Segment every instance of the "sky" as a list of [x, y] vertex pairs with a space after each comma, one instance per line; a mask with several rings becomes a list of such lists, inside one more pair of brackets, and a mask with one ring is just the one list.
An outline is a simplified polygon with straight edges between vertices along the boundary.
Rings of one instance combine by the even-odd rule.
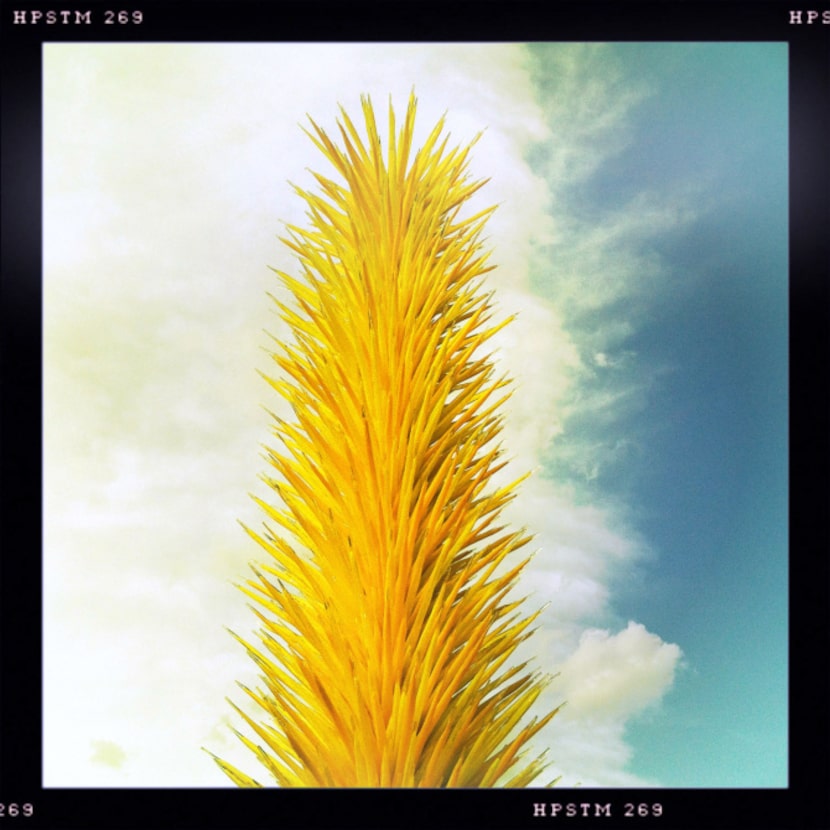
[[567, 703], [536, 740], [565, 787], [786, 787], [787, 781], [787, 46], [781, 43], [470, 44], [45, 44], [44, 49], [44, 782], [47, 787], [231, 787], [201, 746], [257, 777], [258, 763], [231, 732], [243, 726], [224, 698], [244, 704], [236, 681], [257, 686], [256, 669], [225, 627], [246, 636], [256, 622], [236, 587], [260, 553], [237, 524], [259, 525], [262, 518], [248, 494], [268, 495], [258, 481], [271, 410], [283, 407], [255, 371], [269, 368], [267, 334], [286, 335], [265, 294], [281, 290], [269, 266], [291, 271], [295, 261], [277, 239], [285, 222], [304, 223], [303, 207], [288, 182], [304, 186], [327, 164], [301, 130], [307, 115], [332, 132], [340, 104], [355, 115], [362, 94], [402, 112], [413, 87], [418, 99], [417, 144], [445, 112], [452, 143], [465, 144], [484, 131], [473, 151], [471, 173], [490, 180], [469, 208], [500, 205], [488, 224], [497, 308], [518, 318], [498, 335], [496, 361], [515, 380], [502, 438], [513, 460], [506, 474], [533, 471], [505, 518], [533, 532], [535, 555], [521, 581], [530, 608], [543, 607], [539, 629], [525, 647], [540, 672], [555, 675], [534, 711]]

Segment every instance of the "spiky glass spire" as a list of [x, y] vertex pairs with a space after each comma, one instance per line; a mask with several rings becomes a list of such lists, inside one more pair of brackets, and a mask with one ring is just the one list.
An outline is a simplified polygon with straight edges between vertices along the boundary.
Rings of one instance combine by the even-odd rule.
[[[537, 615], [524, 616], [509, 594], [528, 559], [510, 557], [530, 540], [498, 523], [518, 482], [498, 489], [491, 479], [505, 464], [498, 444], [507, 380], [494, 377], [493, 363], [482, 347], [509, 321], [494, 322], [481, 277], [491, 269], [479, 238], [493, 207], [464, 218], [461, 208], [484, 183], [467, 179], [469, 147], [448, 149], [442, 118], [416, 154], [412, 150], [416, 102], [413, 95], [398, 133], [391, 104], [385, 153], [369, 98], [362, 98], [366, 141], [341, 107], [340, 147], [312, 119], [308, 136], [340, 175], [340, 183], [316, 173], [319, 193], [294, 188], [308, 206], [309, 228], [291, 227], [283, 241], [299, 257], [300, 277], [277, 272], [294, 297], [291, 307], [275, 300], [294, 337], [272, 354], [281, 376], [265, 379], [294, 408], [291, 423], [275, 417], [274, 434], [282, 447], [267, 450], [275, 504], [255, 499], [271, 521], [261, 533], [245, 528], [270, 557], [243, 588], [262, 623], [259, 648], [242, 641], [262, 673], [266, 690], [245, 690], [263, 712], [261, 722], [238, 710], [260, 741], [239, 735], [280, 786], [461, 787], [526, 786], [543, 770], [542, 758], [522, 763], [522, 749], [556, 712], [520, 725], [545, 682], [509, 659]], [[262, 786], [218, 758], [221, 768], [240, 786]]]

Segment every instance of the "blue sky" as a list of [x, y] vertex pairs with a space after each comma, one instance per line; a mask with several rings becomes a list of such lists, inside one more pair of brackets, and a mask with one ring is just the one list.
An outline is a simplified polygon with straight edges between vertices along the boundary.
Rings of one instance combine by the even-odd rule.
[[278, 290], [268, 266], [293, 271], [294, 259], [275, 241], [284, 223], [305, 221], [288, 180], [305, 187], [325, 164], [298, 127], [308, 115], [333, 132], [339, 102], [354, 114], [365, 92], [382, 111], [390, 96], [400, 112], [414, 86], [419, 102], [416, 143], [445, 111], [452, 142], [463, 145], [482, 130], [470, 172], [490, 179], [469, 209], [500, 204], [487, 226], [496, 270], [489, 276], [499, 309], [519, 317], [494, 340], [497, 360], [517, 388], [505, 410], [504, 444], [513, 458], [507, 477], [535, 471], [504, 517], [535, 532], [537, 552], [523, 585], [544, 610], [528, 656], [555, 678], [539, 706], [568, 703], [540, 736], [566, 786], [786, 787], [787, 557], [787, 55], [785, 44], [161, 44], [47, 44], [44, 48], [44, 470], [45, 478], [44, 760], [46, 786], [229, 786], [201, 745], [256, 776], [256, 764], [229, 729], [239, 725], [223, 698], [238, 700], [236, 681], [257, 685], [256, 671], [223, 627], [246, 635], [256, 623], [234, 587], [256, 555], [236, 522], [257, 526], [262, 517], [246, 495], [257, 491], [261, 443], [269, 439], [266, 407], [286, 416], [254, 371], [269, 368], [263, 329], [284, 336], [264, 294]]
[[[643, 570], [641, 583], [623, 588], [614, 606], [683, 648], [685, 663], [658, 716], [634, 721], [627, 732], [634, 750], [632, 769], [670, 786], [781, 786], [786, 784], [787, 588], [787, 53], [785, 44], [617, 44], [607, 53], [632, 83], [648, 82], [654, 92], [633, 110], [628, 145], [572, 197], [579, 211], [598, 216], [626, 201], [643, 186], [660, 190], [699, 180], [707, 184], [708, 210], [678, 233], [664, 235], [654, 245], [673, 287], [648, 299], [635, 331], [624, 346], [637, 355], [634, 373], [659, 369], [641, 410], [616, 422], [614, 430], [598, 423], [599, 435], [636, 435], [640, 446], [600, 476], [594, 485], [624, 501], [635, 511], [635, 523], [657, 555]], [[541, 75], [548, 47], [536, 46]], [[568, 473], [554, 462], [553, 473]]]

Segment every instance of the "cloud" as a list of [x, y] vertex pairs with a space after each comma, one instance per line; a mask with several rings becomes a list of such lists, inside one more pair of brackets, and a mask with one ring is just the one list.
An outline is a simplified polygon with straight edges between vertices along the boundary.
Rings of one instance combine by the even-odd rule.
[[555, 758], [552, 771], [562, 774], [562, 785], [607, 786], [625, 787], [638, 786], [654, 786], [656, 782], [641, 779], [625, 770], [632, 753], [625, 740], [626, 723], [657, 706], [671, 687], [682, 657], [681, 649], [675, 644], [667, 644], [640, 624], [629, 622], [626, 628], [615, 634], [606, 629], [587, 629], [581, 633], [577, 647], [561, 666], [560, 673], [547, 693], [548, 698], [554, 693], [565, 705], [554, 720], [557, 728], [549, 730]]
[[615, 720], [626, 719], [658, 701], [671, 685], [680, 653], [679, 646], [665, 643], [656, 635], [648, 632], [643, 625], [629, 621], [628, 627], [613, 636], [608, 630], [590, 629], [582, 633], [577, 650], [565, 661], [560, 670], [562, 695], [568, 700], [569, 715], [596, 720]]
[[[555, 718], [547, 737], [558, 761], [572, 758], [585, 779], [614, 783], [627, 775], [624, 723], [670, 686], [672, 648], [637, 626], [604, 638], [585, 629], [613, 615], [613, 582], [649, 553], [627, 523], [625, 509], [588, 486], [611, 459], [607, 426], [623, 409], [641, 406], [646, 385], [625, 342], [652, 290], [665, 279], [650, 239], [687, 220], [687, 213], [647, 195], [600, 218], [579, 215], [572, 188], [597, 172], [625, 138], [627, 114], [643, 92], [629, 89], [600, 46], [565, 45], [547, 50], [544, 84], [531, 50], [514, 44], [378, 45], [49, 44], [45, 49], [45, 620], [45, 779], [48, 786], [224, 786], [228, 783], [199, 748], [204, 744], [246, 769], [252, 760], [228, 730], [227, 694], [240, 703], [235, 680], [256, 684], [254, 667], [223, 629], [226, 624], [244, 636], [256, 623], [229, 582], [245, 577], [247, 560], [258, 555], [237, 527], [236, 518], [256, 527], [261, 519], [245, 491], [264, 492], [254, 477], [262, 468], [259, 445], [268, 439], [268, 418], [259, 405], [280, 410], [254, 369], [271, 370], [264, 331], [283, 333], [263, 296], [279, 287], [266, 265], [292, 270], [292, 259], [275, 240], [284, 222], [305, 221], [286, 180], [309, 184], [308, 166], [325, 166], [297, 125], [310, 113], [327, 129], [333, 128], [339, 102], [352, 111], [364, 91], [382, 108], [390, 92], [399, 109], [415, 85], [421, 138], [445, 111], [453, 140], [464, 144], [486, 127], [474, 151], [472, 174], [492, 178], [479, 199], [500, 205], [488, 229], [497, 269], [492, 276], [500, 311], [518, 318], [494, 340], [499, 367], [516, 379], [503, 436], [517, 474], [536, 469], [507, 518], [534, 531], [538, 550], [523, 586], [549, 605], [535, 650], [538, 663], [563, 672], [552, 701], [567, 692], [571, 714]], [[586, 731], [591, 683], [604, 659], [621, 707], [612, 714], [599, 691], [594, 696], [605, 716]], [[548, 474], [553, 457], [575, 475], [554, 480]], [[577, 425], [591, 413], [608, 413], [586, 434]]]

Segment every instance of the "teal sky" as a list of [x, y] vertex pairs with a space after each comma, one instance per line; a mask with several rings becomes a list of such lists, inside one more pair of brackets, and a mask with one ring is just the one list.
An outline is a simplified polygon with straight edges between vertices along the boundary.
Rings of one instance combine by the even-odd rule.
[[[640, 411], [580, 426], [601, 444], [636, 435], [636, 449], [606, 466], [590, 486], [626, 503], [655, 557], [640, 569], [637, 580], [621, 580], [613, 607], [624, 617], [633, 617], [683, 649], [684, 663], [660, 709], [629, 722], [626, 735], [634, 751], [630, 769], [667, 786], [774, 787], [787, 786], [787, 261], [788, 196], [787, 169], [787, 44], [616, 44], [605, 56], [631, 87], [647, 86], [651, 92], [631, 110], [625, 147], [569, 196], [573, 211], [596, 218], [625, 204], [641, 189], [699, 191], [704, 210], [676, 233], [663, 233], [653, 247], [669, 280], [636, 307], [637, 326], [622, 346], [635, 356], [628, 368], [633, 380], [649, 375], [648, 391]], [[542, 99], [546, 95], [545, 68], [550, 46], [533, 46]], [[540, 267], [535, 288], [542, 293], [556, 285], [554, 249], [549, 270]], [[554, 445], [548, 467], [552, 476], [578, 475], [557, 457]]]

